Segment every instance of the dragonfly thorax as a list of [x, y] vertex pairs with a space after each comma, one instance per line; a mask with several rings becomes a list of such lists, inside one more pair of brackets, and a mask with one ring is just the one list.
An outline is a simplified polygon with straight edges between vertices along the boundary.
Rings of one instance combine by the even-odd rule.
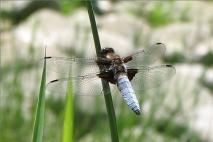
[[113, 72], [114, 76], [114, 77], [117, 81], [118, 76], [122, 74], [122, 75], [126, 75], [127, 74], [127, 70], [125, 65], [124, 64], [123, 60], [119, 57], [117, 57], [113, 59], [112, 62], [112, 67], [111, 68]]
[[115, 53], [113, 48], [109, 47], [105, 47], [107, 48], [103, 48], [100, 53], [101, 57], [107, 58], [106, 57], [107, 55], [111, 53], [112, 54], [114, 54]]

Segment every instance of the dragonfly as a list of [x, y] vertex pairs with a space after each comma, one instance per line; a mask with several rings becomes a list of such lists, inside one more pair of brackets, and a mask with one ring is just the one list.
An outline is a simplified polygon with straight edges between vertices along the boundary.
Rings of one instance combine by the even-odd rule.
[[158, 87], [169, 79], [175, 74], [176, 70], [174, 66], [170, 64], [151, 65], [164, 56], [166, 49], [165, 45], [162, 43], [156, 43], [149, 47], [144, 49], [139, 49], [132, 53], [126, 56], [121, 56], [115, 52], [113, 48], [109, 47], [103, 48], [100, 53], [100, 57], [87, 58], [65, 57], [61, 57], [49, 56], [45, 57], [47, 62], [47, 67], [56, 73], [65, 75], [67, 76], [52, 80], [47, 84], [47, 88], [51, 88], [55, 91], [62, 91], [66, 90], [67, 83], [70, 79], [74, 85], [75, 94], [80, 95], [96, 95], [109, 94], [107, 93], [103, 93], [101, 79], [109, 83], [111, 87], [117, 88], [124, 100], [132, 111], [139, 115], [141, 114], [141, 110], [139, 102], [136, 95], [137, 92], [151, 88]]

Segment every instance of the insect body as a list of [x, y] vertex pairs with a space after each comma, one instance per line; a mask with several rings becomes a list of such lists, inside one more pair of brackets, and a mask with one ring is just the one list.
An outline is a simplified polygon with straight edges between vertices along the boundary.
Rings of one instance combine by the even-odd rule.
[[[123, 57], [116, 54], [113, 48], [105, 48], [101, 50], [100, 57], [96, 58], [75, 58], [53, 57], [46, 57], [47, 61], [52, 69], [60, 73], [64, 72], [77, 65], [86, 66], [89, 70], [86, 72], [77, 72], [75, 76], [73, 76], [66, 78], [61, 78], [51, 81], [48, 85], [54, 86], [51, 84], [59, 84], [59, 82], [65, 82], [70, 79], [73, 80], [75, 85], [82, 85], [83, 89], [89, 88], [85, 91], [80, 92], [76, 94], [83, 95], [94, 95], [95, 90], [102, 90], [101, 83], [97, 83], [95, 88], [93, 87], [85, 87], [92, 84], [98, 80], [100, 81], [100, 78], [116, 86], [120, 92], [123, 98], [129, 107], [138, 115], [141, 113], [140, 107], [135, 91], [139, 91], [144, 90], [148, 88], [156, 87], [163, 83], [167, 79], [171, 78], [175, 73], [175, 68], [171, 65], [160, 65], [150, 66], [150, 64], [157, 60], [165, 53], [165, 47], [163, 43], [158, 43], [146, 49], [139, 50], [127, 56]], [[58, 69], [62, 71], [58, 71]]]
[[[111, 65], [106, 69], [112, 72], [111, 80], [113, 80], [113, 83], [117, 84], [117, 86], [123, 97], [123, 98], [127, 104], [135, 113], [139, 115], [140, 113], [140, 108], [139, 103], [136, 96], [132, 86], [128, 77], [127, 70], [127, 69], [122, 58], [118, 55], [117, 56], [112, 48], [104, 48], [101, 52], [101, 54], [102, 58], [106, 58], [110, 60], [108, 61], [111, 61]], [[101, 64], [101, 62], [100, 61], [99, 64], [100, 66]], [[104, 78], [103, 78], [100, 76], [102, 79], [106, 79]], [[105, 65], [103, 64], [102, 64], [103, 67]]]

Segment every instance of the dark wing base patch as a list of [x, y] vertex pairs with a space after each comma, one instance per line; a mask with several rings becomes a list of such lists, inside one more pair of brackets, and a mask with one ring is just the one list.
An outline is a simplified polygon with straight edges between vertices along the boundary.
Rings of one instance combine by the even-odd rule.
[[107, 80], [105, 81], [109, 82], [113, 84], [116, 84], [116, 80], [114, 78], [113, 72], [112, 71], [108, 71], [106, 72], [102, 72], [97, 75], [102, 79]]
[[138, 74], [138, 69], [127, 69], [127, 73], [128, 79], [131, 81], [135, 76], [137, 72]]

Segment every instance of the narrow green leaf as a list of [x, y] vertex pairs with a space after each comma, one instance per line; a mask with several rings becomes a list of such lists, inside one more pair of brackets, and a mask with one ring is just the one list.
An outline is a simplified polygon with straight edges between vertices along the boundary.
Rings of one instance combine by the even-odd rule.
[[74, 107], [73, 99], [74, 101], [72, 82], [70, 79], [67, 84], [66, 102], [65, 109], [64, 119], [63, 134], [62, 142], [73, 142], [73, 127], [74, 118], [73, 105]]
[[[45, 114], [44, 116], [45, 110], [45, 91], [46, 75], [46, 58], [44, 61], [44, 65], [43, 70], [41, 83], [40, 88], [37, 104], [36, 112], [35, 117], [34, 123], [33, 134], [32, 142], [42, 142], [43, 131], [44, 125], [44, 118]], [[46, 49], [45, 51], [45, 58], [46, 56]]]
[[[108, 114], [109, 123], [110, 127], [111, 137], [112, 142], [119, 142], [119, 140], [118, 136], [116, 120], [115, 113], [112, 100], [110, 89], [108, 82], [102, 80], [102, 84], [103, 88], [105, 101]], [[97, 57], [98, 56], [100, 55], [101, 47], [100, 41], [99, 39], [98, 30], [96, 24], [95, 18], [93, 10], [92, 1], [87, 1], [87, 7], [90, 20], [91, 26], [92, 31], [95, 45]]]

